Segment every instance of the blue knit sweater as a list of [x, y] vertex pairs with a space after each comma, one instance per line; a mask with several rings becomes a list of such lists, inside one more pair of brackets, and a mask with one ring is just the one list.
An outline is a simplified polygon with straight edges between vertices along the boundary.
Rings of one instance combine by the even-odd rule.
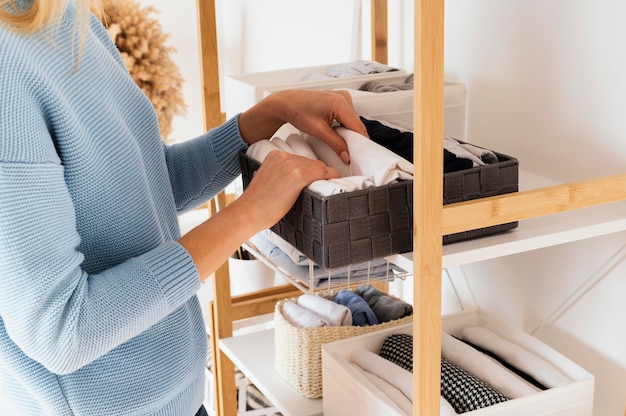
[[200, 287], [199, 276], [190, 256], [176, 241], [180, 234], [176, 215], [210, 198], [239, 175], [238, 153], [246, 148], [238, 130], [237, 117], [193, 140], [169, 147], [160, 140], [156, 115], [151, 104], [133, 82], [101, 23], [92, 16], [78, 71], [71, 45], [75, 10], [70, 6], [53, 38], [21, 36], [0, 28], [0, 415], [194, 415], [203, 402], [206, 333], [196, 292]]

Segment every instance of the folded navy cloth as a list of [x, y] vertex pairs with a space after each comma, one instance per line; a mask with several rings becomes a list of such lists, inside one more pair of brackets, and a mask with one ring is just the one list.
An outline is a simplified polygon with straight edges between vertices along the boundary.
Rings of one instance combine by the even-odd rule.
[[352, 324], [356, 326], [364, 326], [375, 325], [379, 323], [378, 319], [368, 303], [360, 296], [351, 291], [342, 288], [334, 297], [333, 301], [349, 308], [352, 314]]
[[406, 316], [412, 315], [413, 311], [412, 305], [400, 299], [393, 298], [380, 292], [374, 286], [363, 284], [356, 288], [354, 292], [365, 299], [376, 315], [380, 323], [402, 318]]
[[[365, 126], [371, 140], [384, 147], [401, 157], [412, 163], [413, 163], [413, 144], [414, 136], [413, 132], [400, 130], [386, 125], [377, 120], [360, 117]], [[445, 173], [460, 171], [473, 167], [473, 161], [465, 157], [461, 157], [445, 148], [443, 149], [444, 161], [443, 169]]]

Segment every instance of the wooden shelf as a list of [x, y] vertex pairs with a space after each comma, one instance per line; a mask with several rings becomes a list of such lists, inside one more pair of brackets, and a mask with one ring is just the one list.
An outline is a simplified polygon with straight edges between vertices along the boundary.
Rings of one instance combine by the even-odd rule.
[[[626, 230], [626, 202], [617, 202], [582, 209], [569, 211], [553, 215], [534, 218], [520, 221], [518, 228], [505, 233], [444, 245], [442, 251], [442, 268], [452, 267], [506, 256], [613, 233]], [[528, 190], [558, 184], [554, 181], [528, 171], [520, 170], [520, 190]], [[410, 252], [387, 257], [390, 261], [407, 270], [411, 270], [413, 266], [413, 253]]]

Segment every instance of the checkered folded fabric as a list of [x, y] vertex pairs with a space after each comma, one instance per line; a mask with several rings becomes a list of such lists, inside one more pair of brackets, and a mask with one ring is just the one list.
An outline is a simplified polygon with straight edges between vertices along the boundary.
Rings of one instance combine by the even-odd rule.
[[[457, 413], [462, 413], [493, 405], [509, 399], [488, 383], [478, 378], [453, 362], [442, 357], [441, 362], [441, 394], [453, 407]], [[398, 334], [391, 335], [384, 340], [379, 355], [388, 360], [411, 372], [413, 371], [413, 336], [409, 334]]]
[[505, 396], [489, 384], [470, 373], [449, 360], [442, 357], [441, 362], [441, 394], [454, 408], [457, 413], [462, 413], [486, 407], [509, 400]]

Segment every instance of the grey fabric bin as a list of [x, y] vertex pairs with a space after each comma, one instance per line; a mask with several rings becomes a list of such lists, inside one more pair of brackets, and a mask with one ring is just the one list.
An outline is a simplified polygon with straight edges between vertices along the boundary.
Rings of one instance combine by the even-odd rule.
[[[324, 197], [305, 188], [291, 209], [271, 230], [295, 247], [320, 267], [331, 269], [364, 262], [393, 254], [412, 251], [413, 180], [408, 180], [357, 191]], [[443, 203], [447, 204], [518, 191], [518, 159], [495, 152], [500, 162], [444, 174], [444, 188]], [[499, 225], [443, 236], [443, 244], [456, 242], [510, 230], [518, 226], [517, 221]], [[242, 152], [240, 159], [244, 190], [247, 186], [260, 164]]]

